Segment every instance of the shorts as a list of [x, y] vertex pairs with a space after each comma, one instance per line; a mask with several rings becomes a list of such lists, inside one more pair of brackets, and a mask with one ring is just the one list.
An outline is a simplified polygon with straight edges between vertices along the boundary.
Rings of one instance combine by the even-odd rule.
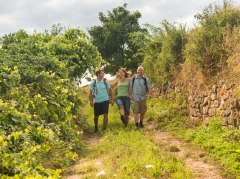
[[97, 116], [104, 114], [108, 114], [109, 106], [109, 101], [103, 101], [105, 102], [98, 103], [94, 103], [94, 115]]
[[136, 100], [132, 101], [132, 107], [133, 113], [136, 113], [145, 114], [147, 111], [146, 99], [142, 100], [141, 99], [137, 101]]
[[130, 98], [126, 96], [120, 96], [116, 98], [116, 102], [119, 108], [123, 105], [126, 116], [127, 115], [131, 114], [130, 113]]

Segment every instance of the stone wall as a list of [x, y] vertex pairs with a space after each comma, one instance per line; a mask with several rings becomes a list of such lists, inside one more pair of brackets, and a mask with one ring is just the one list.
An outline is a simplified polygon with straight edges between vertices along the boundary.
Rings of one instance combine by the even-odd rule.
[[222, 125], [231, 127], [235, 127], [240, 129], [240, 100], [237, 94], [237, 90], [239, 86], [235, 84], [228, 84], [224, 82], [220, 82], [216, 85], [210, 87], [202, 86], [198, 87], [189, 85], [191, 84], [186, 82], [179, 83], [169, 83], [159, 89], [161, 95], [167, 96], [170, 92], [174, 92], [179, 93], [179, 92], [187, 94], [187, 104], [189, 115], [192, 120], [197, 123], [202, 122], [207, 124], [210, 118], [215, 116], [221, 118]]

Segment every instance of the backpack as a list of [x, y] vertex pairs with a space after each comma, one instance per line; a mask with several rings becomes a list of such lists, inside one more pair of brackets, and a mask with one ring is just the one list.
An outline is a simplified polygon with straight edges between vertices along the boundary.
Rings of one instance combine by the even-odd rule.
[[[94, 93], [94, 98], [96, 93], [97, 95], [96, 84], [96, 79], [94, 79], [93, 86], [94, 91], [93, 89]], [[106, 78], [103, 78], [104, 83], [108, 94], [109, 96], [109, 91], [107, 85]]]
[[[146, 88], [147, 93], [149, 91], [148, 88], [147, 84], [147, 80], [145, 76], [141, 77], [144, 79], [144, 84]], [[132, 88], [133, 90], [134, 83], [136, 76], [134, 74], [132, 84]]]

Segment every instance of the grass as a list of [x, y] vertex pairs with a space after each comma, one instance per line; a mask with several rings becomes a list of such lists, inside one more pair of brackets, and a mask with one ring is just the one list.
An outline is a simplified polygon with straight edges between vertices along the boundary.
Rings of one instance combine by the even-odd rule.
[[159, 98], [151, 99], [149, 102], [149, 110], [147, 116], [148, 119], [153, 119], [158, 122], [160, 126], [166, 130], [170, 131], [179, 137], [183, 139], [196, 145], [201, 147], [207, 151], [208, 155], [216, 159], [220, 165], [225, 168], [225, 175], [231, 178], [240, 178], [240, 132], [236, 129], [230, 129], [222, 127], [221, 123], [219, 118], [212, 118], [208, 126], [204, 125], [195, 125], [192, 121], [188, 119], [188, 114], [184, 103], [179, 103], [181, 97], [178, 97], [173, 100], [168, 100]]
[[[84, 130], [91, 136], [97, 135], [98, 139], [98, 144], [91, 147], [91, 152], [83, 159], [85, 164], [78, 167], [74, 172], [74, 174], [81, 174], [81, 178], [122, 178], [126, 179], [139, 178], [190, 178], [190, 174], [187, 168], [177, 159], [173, 156], [165, 153], [161, 153], [159, 147], [152, 142], [150, 135], [148, 132], [142, 130], [136, 129], [133, 121], [130, 121], [129, 127], [125, 128], [121, 122], [116, 105], [110, 107], [109, 120], [108, 129], [104, 132], [100, 132], [97, 134], [93, 134], [93, 109], [88, 105], [84, 111], [86, 117], [89, 121], [89, 127]], [[101, 116], [99, 124], [102, 124], [102, 118]]]

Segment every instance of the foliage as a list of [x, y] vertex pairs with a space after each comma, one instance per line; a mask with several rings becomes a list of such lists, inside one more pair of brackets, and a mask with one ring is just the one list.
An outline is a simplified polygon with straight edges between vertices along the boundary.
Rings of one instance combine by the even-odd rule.
[[164, 83], [176, 76], [180, 69], [180, 64], [184, 62], [183, 56], [182, 55], [182, 51], [186, 42], [186, 36], [185, 27], [181, 25], [177, 26], [178, 25], [173, 25], [169, 23], [166, 20], [161, 23], [161, 27], [152, 29], [154, 30], [151, 40], [147, 41], [145, 51], [145, 55], [143, 63], [143, 66], [145, 66], [145, 72], [153, 82], [157, 82]]
[[0, 173], [5, 177], [10, 176], [21, 177], [50, 177], [57, 178], [65, 167], [77, 160], [83, 147], [80, 139], [82, 128], [86, 123], [81, 111], [85, 102], [83, 99], [84, 93], [70, 80], [77, 75], [82, 76], [87, 69], [95, 68], [101, 59], [96, 49], [81, 31], [77, 29], [68, 29], [62, 34], [37, 33], [30, 35], [22, 30], [2, 37], [2, 47], [0, 50], [0, 138], [0, 156], [1, 160], [0, 165]]
[[199, 26], [192, 30], [189, 34], [188, 38], [188, 42], [186, 45], [184, 52], [184, 57], [186, 61], [196, 65], [203, 71], [205, 75], [209, 75], [214, 76], [223, 69], [226, 65], [227, 59], [229, 55], [227, 52], [227, 48], [224, 44], [224, 35], [226, 30], [232, 30], [235, 26], [239, 25], [240, 17], [240, 10], [232, 6], [228, 1], [224, 1], [223, 7], [217, 6], [219, 5], [214, 5], [210, 4], [202, 13], [195, 16], [199, 23]]
[[210, 121], [208, 126], [200, 126], [193, 130], [187, 130], [185, 138], [190, 141], [196, 143], [202, 147], [203, 147], [213, 156], [220, 161], [220, 163], [226, 167], [228, 172], [234, 176], [238, 176], [240, 172], [240, 145], [239, 141], [240, 137], [240, 132], [235, 129], [226, 129], [222, 127], [221, 122], [220, 120], [216, 118], [212, 118], [212, 120]]
[[[56, 35], [55, 31], [53, 36], [47, 32], [41, 33], [35, 33], [29, 36], [23, 29], [15, 33], [3, 36], [1, 41], [2, 43], [2, 47], [0, 53], [5, 55], [6, 58], [8, 54], [9, 55], [13, 55], [19, 57], [24, 59], [22, 60], [29, 60], [29, 63], [36, 63], [28, 59], [37, 57], [42, 58], [42, 61], [39, 61], [44, 68], [43, 70], [51, 71], [62, 77], [68, 77], [68, 76], [72, 78], [77, 77], [81, 77], [87, 70], [91, 72], [95, 71], [96, 66], [99, 66], [103, 61], [97, 49], [90, 41], [86, 35], [79, 29], [67, 29], [62, 33]], [[47, 58], [51, 60], [45, 60], [44, 58]]]
[[127, 4], [123, 5], [113, 9], [112, 11], [108, 11], [108, 15], [104, 15], [101, 11], [99, 14], [99, 18], [102, 25], [91, 27], [88, 31], [92, 38], [92, 42], [98, 49], [102, 56], [107, 62], [104, 66], [107, 72], [111, 74], [115, 74], [117, 70], [121, 67], [125, 67], [131, 70], [135, 71], [138, 65], [142, 62], [143, 58], [143, 54], [139, 53], [139, 47], [142, 46], [144, 41], [146, 30], [140, 27], [138, 20], [142, 15], [137, 11], [133, 12], [127, 11]]

